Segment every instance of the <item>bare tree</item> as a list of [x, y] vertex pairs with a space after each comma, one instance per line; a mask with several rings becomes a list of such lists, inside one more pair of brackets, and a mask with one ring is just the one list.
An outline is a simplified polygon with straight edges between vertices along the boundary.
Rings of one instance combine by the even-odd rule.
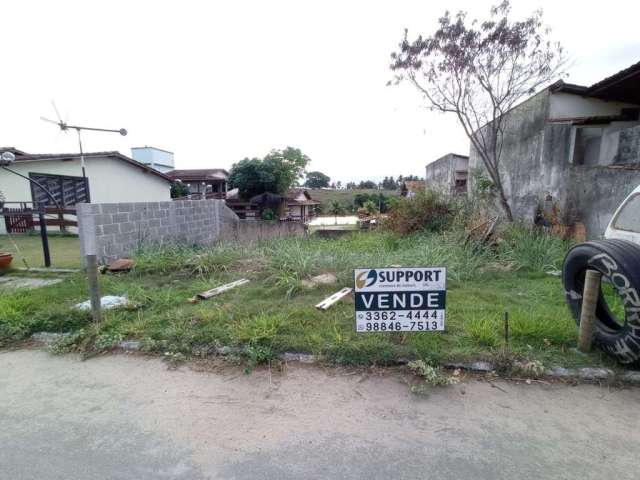
[[431, 109], [446, 113], [454, 113], [481, 159], [499, 197], [500, 204], [508, 221], [513, 221], [511, 209], [504, 191], [500, 168], [507, 119], [505, 114], [525, 98], [563, 73], [565, 58], [560, 44], [549, 40], [550, 30], [542, 24], [542, 13], [540, 9], [521, 21], [511, 21], [509, 17], [511, 8], [508, 0], [490, 9], [490, 18], [485, 21], [467, 21], [467, 12], [460, 12], [453, 18], [448, 11], [439, 20], [439, 28], [429, 37], [419, 36], [410, 42], [407, 29], [398, 51], [393, 53], [391, 68], [396, 73], [395, 82], [407, 80], [421, 92]]

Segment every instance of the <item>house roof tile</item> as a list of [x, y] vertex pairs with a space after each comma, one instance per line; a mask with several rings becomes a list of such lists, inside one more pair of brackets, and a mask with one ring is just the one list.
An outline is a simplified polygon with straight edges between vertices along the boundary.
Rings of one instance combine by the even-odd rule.
[[[113, 158], [122, 161], [139, 168], [144, 171], [159, 177], [169, 182], [174, 180], [165, 174], [146, 165], [130, 158], [116, 151], [105, 151], [103, 152], [92, 152], [84, 153], [85, 159], [104, 157]], [[59, 153], [37, 154], [27, 154], [22, 151], [20, 155], [16, 154], [16, 162], [51, 161], [67, 161], [81, 158], [79, 153]], [[15, 155], [15, 149], [13, 149], [14, 153]], [[0, 151], [4, 151], [2, 148]]]

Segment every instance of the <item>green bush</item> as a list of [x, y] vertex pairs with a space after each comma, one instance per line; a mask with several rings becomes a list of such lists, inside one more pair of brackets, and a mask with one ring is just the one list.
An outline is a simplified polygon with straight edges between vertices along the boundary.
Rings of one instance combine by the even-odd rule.
[[512, 262], [517, 269], [539, 272], [545, 272], [551, 270], [561, 270], [564, 258], [572, 243], [548, 233], [536, 227], [515, 223], [504, 225], [500, 230], [497, 252], [500, 260], [506, 262]]
[[412, 197], [400, 197], [393, 200], [386, 226], [390, 230], [399, 234], [407, 234], [425, 230], [433, 232], [443, 230], [449, 227], [453, 220], [455, 212], [450, 203], [432, 191], [420, 191], [415, 193]]

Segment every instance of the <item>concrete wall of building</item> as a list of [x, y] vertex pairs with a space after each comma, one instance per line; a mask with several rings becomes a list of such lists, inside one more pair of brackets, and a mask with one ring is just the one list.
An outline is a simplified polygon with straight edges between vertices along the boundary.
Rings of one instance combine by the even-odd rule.
[[143, 245], [180, 244], [190, 246], [207, 246], [219, 241], [251, 242], [294, 235], [304, 235], [306, 230], [302, 224], [293, 222], [270, 222], [242, 221], [228, 208], [223, 200], [180, 200], [178, 201], [105, 204], [81, 204], [77, 205], [81, 250], [81, 255], [85, 254], [87, 248], [95, 250], [99, 263], [106, 263], [114, 259], [132, 256]]
[[455, 192], [455, 185], [456, 171], [468, 171], [469, 165], [469, 158], [465, 156], [450, 153], [434, 161], [426, 166], [425, 175], [425, 184], [426, 188], [444, 194], [449, 195]]
[[[170, 183], [158, 176], [122, 161], [107, 157], [91, 157], [86, 159], [86, 173], [88, 180], [91, 199], [92, 203], [109, 203], [155, 201], [170, 201]], [[30, 173], [38, 173], [82, 177], [80, 159], [66, 161], [31, 161], [17, 162], [12, 165], [11, 169], [28, 177]], [[0, 189], [3, 193], [7, 202], [32, 202], [30, 182], [6, 171], [0, 169]], [[4, 219], [0, 217], [0, 234], [6, 234]]]
[[592, 116], [600, 116], [619, 115], [622, 108], [637, 108], [637, 105], [630, 104], [622, 102], [607, 101], [594, 98], [561, 92], [550, 94], [549, 111], [549, 120], [569, 119]]
[[[624, 105], [613, 102], [605, 107], [601, 101], [585, 102], [583, 98], [575, 95], [553, 94], [544, 90], [508, 113], [500, 169], [506, 195], [509, 200], [515, 219], [533, 223], [537, 208], [543, 203], [546, 196], [550, 194], [563, 222], [570, 224], [576, 221], [584, 222], [589, 238], [597, 238], [602, 235], [615, 209], [632, 189], [640, 183], [640, 159], [635, 159], [636, 134], [640, 145], [640, 131], [636, 123], [616, 122], [602, 126], [602, 136], [599, 153], [593, 158], [587, 156], [583, 165], [573, 163], [576, 128], [569, 123], [549, 123], [551, 110], [556, 119], [579, 115], [616, 115]], [[485, 170], [477, 152], [472, 146], [470, 155], [469, 168], [471, 173], [474, 169]], [[619, 158], [632, 159], [622, 165], [615, 160]], [[556, 102], [555, 95], [560, 95], [561, 102]], [[620, 137], [626, 138], [626, 143], [619, 141]], [[587, 109], [588, 105], [593, 105], [593, 110]]]
[[174, 154], [171, 152], [156, 148], [146, 146], [148, 147], [135, 147], [131, 149], [132, 157], [135, 160], [164, 173], [172, 170], [175, 168], [174, 163]]

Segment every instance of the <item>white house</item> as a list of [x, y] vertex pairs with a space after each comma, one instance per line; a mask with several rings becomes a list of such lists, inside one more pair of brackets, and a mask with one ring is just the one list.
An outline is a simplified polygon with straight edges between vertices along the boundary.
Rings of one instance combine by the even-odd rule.
[[[0, 153], [8, 150], [15, 154], [15, 162], [8, 167], [14, 172], [34, 180], [48, 190], [62, 207], [71, 207], [81, 202], [108, 203], [154, 201], [170, 201], [171, 178], [153, 168], [114, 151], [89, 153], [84, 154], [85, 162], [84, 173], [79, 154], [29, 154], [14, 148], [0, 148]], [[27, 204], [42, 203], [53, 208], [55, 204], [43, 189], [26, 179], [0, 168], [0, 200], [4, 199], [6, 206], [11, 207], [22, 202]], [[0, 234], [6, 233], [5, 219], [0, 218]]]

